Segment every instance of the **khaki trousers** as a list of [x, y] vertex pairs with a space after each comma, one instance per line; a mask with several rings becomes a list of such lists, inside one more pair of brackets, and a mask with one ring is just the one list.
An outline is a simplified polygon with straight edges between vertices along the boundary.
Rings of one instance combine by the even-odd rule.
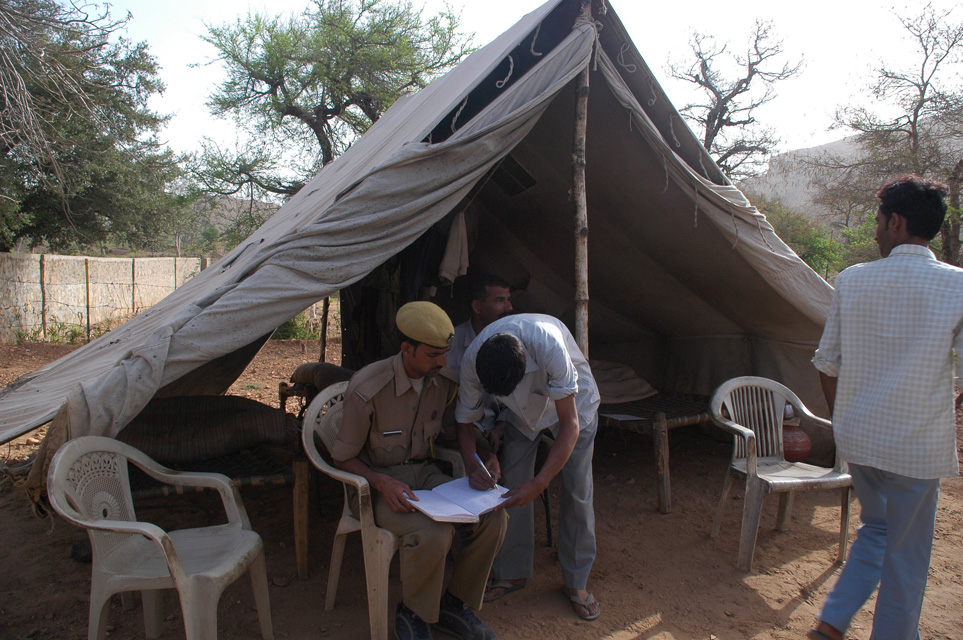
[[[478, 524], [458, 524], [437, 522], [421, 513], [394, 513], [386, 504], [381, 494], [375, 491], [372, 496], [376, 524], [402, 538], [400, 552], [400, 569], [402, 585], [402, 602], [420, 618], [430, 624], [438, 621], [441, 598], [443, 593], [446, 559], [455, 533], [460, 534], [462, 544], [454, 560], [453, 572], [447, 590], [477, 612], [481, 608], [485, 589], [492, 563], [499, 550], [507, 528], [508, 516], [504, 510], [497, 510], [483, 515]], [[450, 480], [432, 461], [375, 469], [405, 483], [412, 489], [430, 489]]]

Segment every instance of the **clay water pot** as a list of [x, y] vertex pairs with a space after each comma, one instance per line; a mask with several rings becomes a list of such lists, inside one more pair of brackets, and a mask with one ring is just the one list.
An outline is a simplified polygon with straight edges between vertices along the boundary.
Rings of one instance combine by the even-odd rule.
[[792, 425], [783, 425], [783, 435], [784, 455], [786, 460], [790, 462], [805, 462], [808, 458], [812, 449], [812, 443], [807, 433], [798, 426]]

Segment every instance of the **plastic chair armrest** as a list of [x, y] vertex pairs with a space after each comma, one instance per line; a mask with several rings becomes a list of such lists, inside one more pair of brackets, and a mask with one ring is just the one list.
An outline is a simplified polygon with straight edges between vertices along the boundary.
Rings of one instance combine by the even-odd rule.
[[360, 475], [339, 469], [321, 458], [315, 450], [307, 452], [309, 458], [316, 467], [328, 476], [340, 481], [344, 484], [352, 486], [357, 492], [359, 507], [358, 517], [362, 524], [363, 528], [368, 529], [375, 526], [373, 514], [372, 490], [368, 479]]
[[233, 480], [220, 473], [189, 471], [179, 471], [160, 466], [154, 467], [137, 466], [154, 479], [170, 485], [200, 487], [217, 490], [219, 494], [229, 522], [241, 524], [243, 529], [250, 530], [251, 526], [238, 489]]
[[305, 451], [309, 459], [314, 466], [327, 475], [343, 483], [349, 484], [360, 491], [363, 487], [367, 488], [369, 484], [365, 477], [346, 471], [337, 468], [332, 465], [322, 458], [315, 448], [306, 448]]
[[156, 525], [147, 522], [139, 521], [109, 520], [108, 519], [96, 520], [74, 518], [74, 523], [84, 528], [119, 533], [141, 535], [150, 539], [156, 543], [162, 546], [163, 539], [167, 538], [167, 532]]
[[717, 426], [739, 437], [741, 437], [747, 440], [755, 440], [755, 435], [753, 431], [730, 420], [714, 415], [712, 417], [712, 422]]
[[756, 475], [757, 463], [757, 455], [755, 442], [756, 436], [752, 430], [713, 413], [712, 418], [713, 423], [724, 430], [731, 432], [737, 437], [743, 438], [746, 442], [746, 470], [749, 475]]
[[820, 417], [813, 414], [807, 410], [802, 411], [802, 417], [808, 422], [827, 430], [832, 430], [833, 426], [831, 421]]

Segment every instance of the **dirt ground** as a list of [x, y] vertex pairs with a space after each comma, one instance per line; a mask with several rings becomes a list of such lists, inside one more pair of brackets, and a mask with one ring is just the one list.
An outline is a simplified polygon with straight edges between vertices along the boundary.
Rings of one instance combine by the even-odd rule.
[[[789, 531], [774, 531], [777, 498], [768, 498], [751, 574], [734, 568], [742, 501], [741, 491], [730, 497], [721, 536], [710, 540], [709, 531], [729, 455], [729, 446], [709, 437], [704, 426], [671, 431], [671, 467], [673, 510], [664, 516], [657, 511], [656, 473], [651, 438], [615, 430], [601, 430], [597, 439], [595, 465], [598, 556], [589, 586], [603, 606], [601, 619], [589, 624], [576, 618], [564, 596], [555, 551], [545, 545], [545, 516], [540, 506], [536, 509], [537, 539], [536, 576], [525, 589], [484, 607], [481, 614], [502, 639], [725, 640], [802, 638], [837, 576], [838, 493], [816, 492], [798, 494]], [[86, 635], [90, 566], [71, 559], [71, 546], [86, 539], [86, 533], [57, 518], [34, 517], [17, 482], [43, 434], [41, 429], [0, 447], [0, 460], [6, 467], [0, 479], [0, 639], [80, 639]], [[332, 536], [342, 507], [339, 487], [322, 477], [313, 492], [309, 549], [310, 579], [302, 581], [296, 576], [292, 529], [291, 492], [287, 489], [250, 489], [242, 493], [253, 526], [265, 540], [274, 626], [276, 638], [349, 640], [368, 637], [362, 562], [357, 535], [349, 540], [336, 607], [326, 613], [323, 606]], [[932, 565], [921, 629], [923, 639], [963, 639], [963, 482], [959, 477], [943, 481]], [[230, 391], [277, 407], [277, 386], [299, 363], [317, 360], [317, 344], [273, 341], [267, 344]], [[249, 581], [242, 579], [227, 589], [218, 606], [220, 639], [260, 638]], [[0, 387], [71, 350], [71, 345], [32, 344], [0, 347]], [[156, 500], [139, 506], [140, 517], [166, 523], [214, 522], [220, 503], [206, 495], [175, 504]], [[109, 640], [144, 638], [141, 607], [125, 612], [117, 599], [111, 607]], [[168, 596], [165, 639], [184, 638], [177, 600]], [[856, 618], [849, 637], [859, 640], [869, 638], [872, 602]], [[400, 597], [396, 560], [392, 570], [391, 609]], [[858, 503], [853, 504], [852, 531], [858, 524]]]

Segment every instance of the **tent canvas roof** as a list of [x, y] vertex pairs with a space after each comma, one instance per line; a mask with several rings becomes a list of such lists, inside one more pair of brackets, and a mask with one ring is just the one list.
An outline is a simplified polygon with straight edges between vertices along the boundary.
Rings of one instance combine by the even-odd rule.
[[572, 80], [591, 64], [587, 161], [589, 238], [590, 335], [592, 355], [630, 364], [659, 387], [706, 393], [727, 377], [751, 373], [780, 379], [819, 407], [818, 380], [809, 362], [829, 306], [832, 289], [774, 234], [770, 225], [721, 174], [673, 108], [611, 8], [592, 23], [578, 22], [579, 0], [550, 0], [424, 90], [402, 98], [340, 158], [326, 167], [246, 241], [148, 311], [0, 393], [0, 441], [7, 441], [52, 419], [65, 402], [69, 437], [91, 433], [115, 435], [156, 395], [225, 392], [273, 329], [315, 302], [359, 280], [457, 210], [466, 210], [478, 235], [470, 256], [473, 268], [498, 273], [518, 287], [516, 310], [547, 312], [570, 322], [574, 316], [573, 205], [570, 194], [575, 91]]

